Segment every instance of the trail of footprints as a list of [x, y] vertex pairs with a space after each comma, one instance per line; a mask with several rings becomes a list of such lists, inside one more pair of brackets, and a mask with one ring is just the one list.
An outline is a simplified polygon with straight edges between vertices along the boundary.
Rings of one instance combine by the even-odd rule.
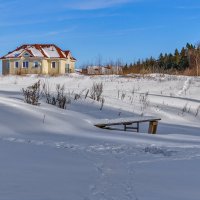
[[[154, 158], [169, 159], [171, 160], [178, 159], [178, 160], [183, 159], [183, 160], [198, 157], [196, 158], [200, 157], [200, 148], [194, 147], [188, 148], [182, 147], [184, 148], [178, 147], [164, 147], [160, 146], [143, 144], [133, 145], [119, 145], [111, 143], [107, 143], [91, 145], [74, 144], [61, 141], [54, 141], [48, 140], [44, 141], [28, 139], [19, 138], [11, 137], [0, 137], [0, 140], [10, 142], [29, 144], [41, 146], [46, 146], [54, 148], [64, 149], [74, 151], [83, 151], [93, 153], [98, 153], [99, 155], [103, 155], [108, 154], [118, 156], [118, 158], [126, 156], [137, 157], [139, 158], [133, 161], [140, 162], [145, 161], [148, 156], [148, 161], [154, 161]], [[143, 161], [141, 158], [142, 156], [144, 159]]]
[[[200, 159], [200, 148], [175, 148], [160, 147], [153, 145], [140, 144], [131, 146], [125, 145], [119, 145], [110, 143], [106, 143], [93, 145], [89, 145], [73, 144], [61, 141], [60, 142], [50, 141], [44, 141], [11, 137], [1, 137], [0, 141], [12, 142], [19, 143], [36, 145], [41, 146], [45, 146], [53, 148], [57, 148], [69, 151], [77, 152], [80, 154], [92, 164], [96, 172], [97, 179], [93, 184], [89, 186], [89, 195], [83, 200], [93, 200], [97, 199], [106, 200], [116, 200], [120, 199], [129, 200], [138, 200], [137, 193], [135, 189], [135, 184], [134, 180], [135, 174], [134, 167], [136, 164], [148, 162], [158, 162], [168, 160], [179, 160]], [[117, 179], [119, 178], [115, 173], [120, 169], [124, 169], [120, 177], [120, 181]], [[119, 193], [114, 193], [120, 189], [120, 196], [114, 196]], [[117, 183], [115, 185], [112, 183]]]

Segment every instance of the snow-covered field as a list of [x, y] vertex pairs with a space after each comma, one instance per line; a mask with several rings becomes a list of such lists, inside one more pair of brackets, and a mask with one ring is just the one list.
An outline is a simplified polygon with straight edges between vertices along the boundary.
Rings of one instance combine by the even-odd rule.
[[[7, 200], [94, 200], [196, 200], [200, 199], [200, 100], [200, 78], [192, 77], [174, 76], [154, 74], [150, 76], [142, 77], [100, 76], [88, 77], [75, 74], [59, 77], [13, 76], [0, 77], [0, 200]], [[66, 91], [72, 100], [65, 110], [46, 104], [44, 100], [40, 100], [41, 106], [34, 106], [24, 103], [21, 89], [32, 84], [39, 80], [49, 84], [52, 91], [54, 91], [57, 83], [65, 84]], [[162, 119], [159, 124], [157, 135], [147, 135], [148, 124], [144, 123], [141, 127], [139, 133], [100, 129], [92, 125], [99, 120], [137, 116], [156, 116]], [[103, 83], [103, 96], [105, 100], [103, 110], [99, 110], [102, 104], [85, 97], [87, 90], [91, 88], [93, 83]], [[80, 99], [74, 101], [74, 94], [80, 94]]]

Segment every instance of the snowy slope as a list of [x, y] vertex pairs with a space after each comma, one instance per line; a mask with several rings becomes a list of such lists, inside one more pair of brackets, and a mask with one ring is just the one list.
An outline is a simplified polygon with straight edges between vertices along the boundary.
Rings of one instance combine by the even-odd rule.
[[[0, 199], [5, 200], [22, 199], [57, 199], [61, 200], [72, 199], [82, 200], [95, 199], [112, 199], [116, 200], [127, 199], [150, 199], [154, 200], [167, 199], [182, 200], [199, 199], [200, 193], [198, 186], [200, 182], [199, 172], [200, 158], [200, 112], [197, 113], [200, 102], [200, 78], [162, 75], [154, 74], [147, 77], [134, 77], [105, 76], [87, 77], [73, 74], [68, 76], [59, 77], [13, 76], [0, 77], [0, 178]], [[54, 92], [57, 83], [64, 83], [67, 92], [71, 94], [72, 102], [65, 111], [50, 105], [41, 100], [41, 106], [35, 106], [24, 104], [21, 89], [34, 83], [38, 80], [48, 83]], [[162, 118], [157, 135], [146, 135], [148, 123], [143, 124], [139, 133], [105, 130], [99, 129], [93, 126], [96, 120], [129, 117], [143, 115], [151, 115]], [[84, 97], [85, 92], [90, 88], [94, 82], [102, 82], [104, 86], [105, 105], [102, 111], [99, 110], [100, 104]], [[76, 101], [72, 100], [75, 93], [82, 94], [82, 98]]]

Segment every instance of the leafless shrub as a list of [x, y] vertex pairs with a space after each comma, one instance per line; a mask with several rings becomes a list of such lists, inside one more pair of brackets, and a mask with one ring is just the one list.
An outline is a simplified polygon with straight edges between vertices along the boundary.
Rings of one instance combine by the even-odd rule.
[[26, 89], [22, 88], [22, 90], [25, 102], [29, 104], [35, 105], [39, 105], [39, 101], [41, 93], [40, 90], [40, 81], [37, 82], [31, 86], [27, 87]]
[[199, 105], [196, 110], [195, 112], [195, 116], [196, 118], [199, 114], [200, 110], [200, 105]]
[[51, 102], [52, 100], [50, 88], [48, 81], [47, 83], [43, 83], [43, 88], [42, 86], [43, 90], [43, 95], [44, 95], [46, 99], [46, 103], [51, 104], [53, 103]]
[[119, 89], [118, 92], [118, 98], [119, 100], [120, 91]]
[[80, 94], [75, 94], [74, 96], [74, 100], [77, 100], [81, 98]]
[[57, 95], [56, 99], [57, 105], [59, 108], [66, 109], [66, 105], [70, 103], [71, 102], [70, 98], [67, 97], [67, 95], [65, 95], [65, 87], [63, 84], [62, 87], [59, 83], [58, 85], [57, 83], [56, 88]]
[[123, 91], [121, 95], [121, 100], [125, 100], [124, 99], [126, 95], [125, 91], [124, 93]]
[[185, 112], [189, 113], [191, 108], [191, 105], [189, 108], [188, 103], [187, 103], [183, 106], [182, 110], [182, 114], [187, 113]]
[[101, 83], [93, 83], [93, 85], [90, 91], [90, 98], [94, 100], [99, 101], [101, 100], [101, 98], [103, 91], [103, 84]]
[[44, 113], [43, 120], [43, 125], [45, 122], [46, 115]]
[[135, 88], [133, 88], [132, 90], [132, 94], [134, 97], [135, 92]]
[[100, 103], [101, 101], [101, 105], [100, 110], [102, 110], [104, 105], [105, 99], [103, 98], [101, 98]]
[[85, 100], [87, 98], [89, 93], [89, 88], [86, 92], [85, 96]]
[[85, 89], [80, 92], [75, 94], [74, 96], [74, 100], [82, 99], [80, 98], [82, 97], [84, 92], [86, 89]]
[[148, 107], [149, 103], [148, 96], [148, 92], [144, 93], [141, 93], [139, 97], [139, 100], [142, 105], [142, 110], [143, 110]]
[[65, 94], [65, 87], [63, 84], [62, 86], [59, 84], [56, 85], [56, 94], [52, 94], [50, 90], [49, 84], [48, 83], [44, 83], [46, 84], [43, 84], [43, 93], [46, 99], [46, 103], [53, 105], [60, 107], [58, 108], [66, 109], [66, 105], [70, 103], [71, 103], [71, 101], [69, 97]]

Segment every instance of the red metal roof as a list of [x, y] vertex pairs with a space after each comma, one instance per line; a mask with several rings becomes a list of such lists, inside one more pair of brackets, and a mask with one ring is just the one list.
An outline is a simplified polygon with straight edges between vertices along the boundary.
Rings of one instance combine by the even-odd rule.
[[65, 51], [61, 50], [59, 47], [54, 44], [25, 44], [15, 49], [14, 51], [10, 52], [4, 56], [0, 58], [0, 59], [13, 58], [20, 58], [23, 51], [27, 51], [31, 56], [36, 57], [53, 58], [67, 58], [70, 54], [70, 59], [75, 61], [76, 59], [71, 56], [71, 52], [69, 50]]

